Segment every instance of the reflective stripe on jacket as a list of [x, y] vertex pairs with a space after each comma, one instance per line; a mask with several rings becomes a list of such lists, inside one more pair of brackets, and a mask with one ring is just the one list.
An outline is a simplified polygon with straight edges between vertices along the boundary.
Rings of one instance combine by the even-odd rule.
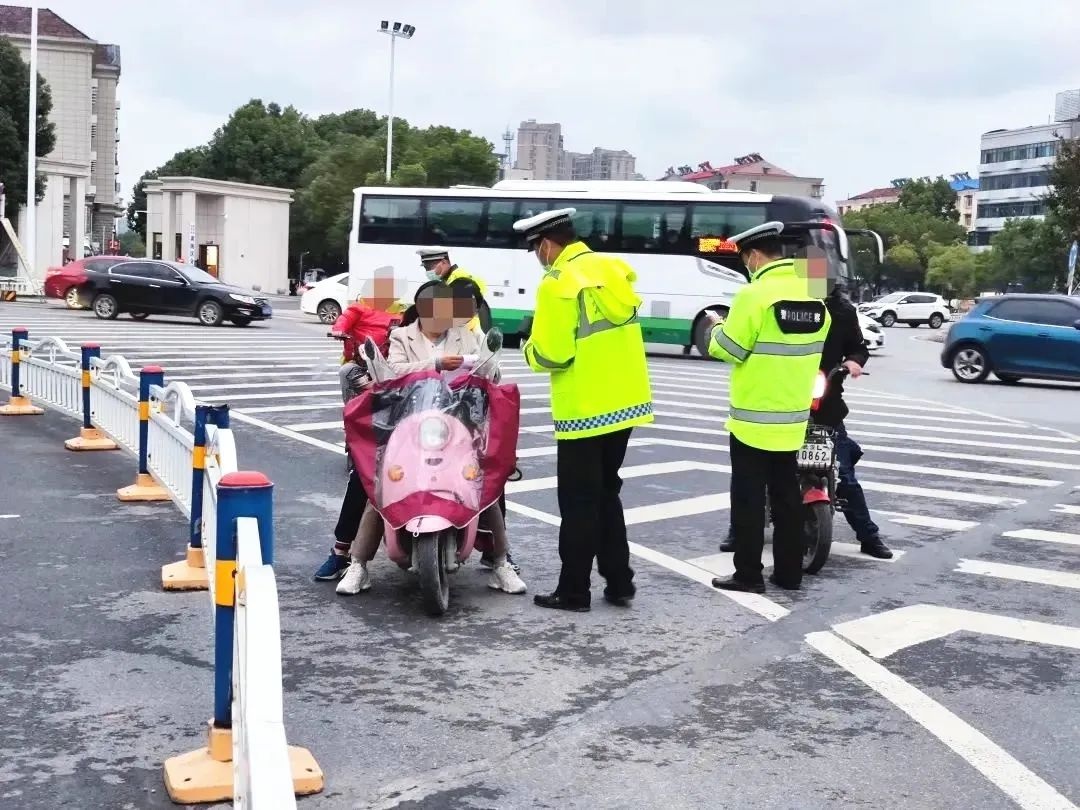
[[727, 320], [712, 330], [709, 353], [719, 359], [733, 362], [730, 386], [730, 416], [725, 427], [744, 444], [768, 451], [790, 451], [799, 449], [804, 442], [814, 383], [831, 318], [823, 302], [809, 296], [807, 281], [798, 275], [791, 258], [773, 262], [759, 269], [752, 278], [735, 296]]
[[539, 284], [531, 335], [524, 347], [524, 355], [532, 370], [551, 374], [551, 399], [556, 439], [574, 439], [606, 434], [653, 421], [652, 399], [643, 339], [636, 312], [642, 301], [632, 289], [633, 270], [620, 259], [592, 252], [580, 241], [566, 246]]

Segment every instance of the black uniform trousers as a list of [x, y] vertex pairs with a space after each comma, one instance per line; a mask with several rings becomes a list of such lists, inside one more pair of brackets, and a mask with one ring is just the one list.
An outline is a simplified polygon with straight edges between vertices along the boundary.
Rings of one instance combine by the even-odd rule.
[[595, 557], [599, 574], [607, 580], [607, 592], [614, 596], [633, 596], [633, 573], [629, 563], [629, 550], [622, 503], [620, 497], [622, 482], [619, 472], [625, 456], [631, 432], [629, 428], [608, 434], [580, 439], [562, 439], [557, 441], [557, 490], [561, 519], [559, 535], [559, 552], [562, 564], [557, 593], [569, 602], [590, 603], [591, 573]]
[[774, 522], [773, 541], [774, 578], [785, 586], [798, 586], [802, 580], [803, 522], [802, 499], [798, 481], [797, 451], [766, 451], [746, 445], [731, 434], [729, 440], [731, 467], [731, 516], [736, 548], [734, 555], [735, 579], [746, 584], [763, 584], [763, 555], [767, 491]]

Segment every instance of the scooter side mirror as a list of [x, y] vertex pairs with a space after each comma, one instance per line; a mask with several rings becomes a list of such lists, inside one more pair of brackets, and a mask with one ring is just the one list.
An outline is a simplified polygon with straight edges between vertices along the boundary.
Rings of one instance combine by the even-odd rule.
[[503, 333], [496, 327], [492, 327], [488, 332], [486, 336], [486, 345], [488, 350], [493, 353], [497, 352], [503, 347]]
[[364, 354], [369, 362], [373, 361], [379, 353], [378, 348], [372, 339], [370, 337], [366, 338], [363, 346]]
[[1079, 319], [1074, 322], [1074, 328], [1080, 330], [1080, 319]]

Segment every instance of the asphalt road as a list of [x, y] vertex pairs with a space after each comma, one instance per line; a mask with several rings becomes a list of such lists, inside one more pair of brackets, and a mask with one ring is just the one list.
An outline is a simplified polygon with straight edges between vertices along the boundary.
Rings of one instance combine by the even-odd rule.
[[[85, 313], [10, 304], [0, 308], [0, 330], [24, 324], [34, 337], [92, 340], [139, 363], [157, 362], [206, 400], [231, 403], [242, 465], [274, 479], [288, 733], [291, 742], [309, 747], [327, 774], [326, 792], [301, 803], [310, 808], [819, 808], [1068, 808], [1079, 802], [1080, 688], [1080, 439], [1080, 416], [1071, 386], [960, 386], [940, 365], [928, 329], [888, 329], [886, 349], [850, 389], [849, 429], [866, 450], [860, 475], [886, 542], [900, 553], [889, 563], [860, 556], [846, 523], [837, 524], [838, 547], [826, 568], [794, 594], [771, 590], [761, 599], [735, 599], [708, 586], [712, 573], [730, 570], [730, 556], [716, 553], [727, 519], [726, 367], [660, 354], [651, 358], [657, 425], [637, 431], [624, 468], [624, 492], [640, 595], [629, 611], [596, 600], [589, 614], [554, 614], [486, 588], [485, 575], [472, 565], [454, 576], [450, 614], [437, 621], [423, 616], [409, 577], [379, 557], [373, 591], [346, 599], [310, 576], [327, 551], [346, 480], [334, 352], [324, 328], [283, 305], [272, 324], [208, 329], [180, 320], [102, 322]], [[84, 460], [54, 449], [74, 426], [56, 416], [0, 426], [5, 449], [32, 462], [33, 477], [0, 465], [1, 518], [0, 553], [12, 586], [0, 593], [0, 613], [10, 645], [0, 657], [0, 806], [18, 808], [67, 806], [153, 808], [170, 806], [158, 781], [162, 758], [195, 747], [211, 703], [210, 637], [205, 594], [161, 594], [158, 567], [183, 551], [183, 519], [166, 508], [120, 507], [110, 498], [134, 471], [126, 457]], [[511, 540], [531, 593], [550, 590], [557, 576], [553, 450], [545, 382], [508, 351], [503, 372], [522, 387], [521, 482], [509, 486]]]

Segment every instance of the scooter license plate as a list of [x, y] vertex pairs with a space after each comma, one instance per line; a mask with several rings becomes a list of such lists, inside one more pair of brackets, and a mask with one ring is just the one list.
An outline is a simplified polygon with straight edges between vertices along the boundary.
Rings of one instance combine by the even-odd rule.
[[815, 469], [826, 468], [832, 463], [833, 443], [829, 438], [814, 442], [807, 442], [798, 452], [797, 459], [799, 468]]

